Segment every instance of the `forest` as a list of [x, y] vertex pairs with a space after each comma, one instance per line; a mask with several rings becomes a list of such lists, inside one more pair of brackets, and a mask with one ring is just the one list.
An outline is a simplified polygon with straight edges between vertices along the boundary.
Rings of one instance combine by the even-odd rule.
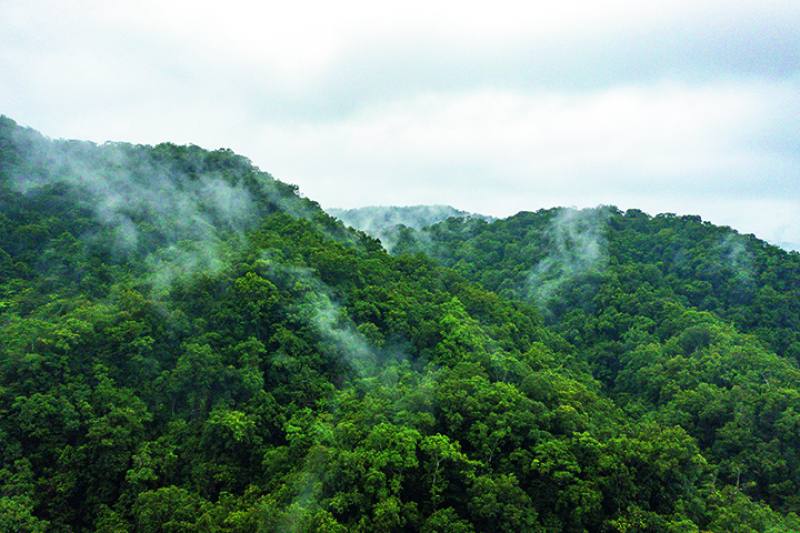
[[499, 531], [700, 532], [800, 532], [800, 255], [695, 217], [605, 207], [590, 209], [553, 208], [494, 220], [446, 208], [362, 212], [349, 226], [232, 150], [170, 144], [144, 145], [53, 140], [0, 116], [0, 531], [196, 532], [304, 531], [467, 532]]

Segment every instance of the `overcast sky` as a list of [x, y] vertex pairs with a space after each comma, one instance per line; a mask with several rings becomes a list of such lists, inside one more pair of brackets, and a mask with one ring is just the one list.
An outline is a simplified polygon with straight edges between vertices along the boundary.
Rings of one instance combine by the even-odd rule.
[[689, 213], [800, 249], [800, 1], [747, 0], [646, 2], [483, 2], [472, 8], [468, 2], [388, 2], [381, 8], [378, 2], [134, 2], [0, 1], [0, 112], [49, 136], [107, 141], [194, 143], [209, 148], [230, 147], [326, 207], [438, 203], [497, 216], [557, 205], [637, 207], [649, 212]]

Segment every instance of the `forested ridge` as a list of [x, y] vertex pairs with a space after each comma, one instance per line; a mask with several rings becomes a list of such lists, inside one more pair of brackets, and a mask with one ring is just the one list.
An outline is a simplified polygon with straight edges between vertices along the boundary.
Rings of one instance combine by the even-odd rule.
[[492, 220], [492, 217], [467, 212], [444, 205], [419, 205], [415, 206], [372, 206], [350, 209], [327, 208], [326, 211], [347, 225], [360, 230], [380, 240], [385, 249], [391, 250], [395, 243], [398, 232], [397, 227], [402, 226], [414, 229], [422, 229], [426, 227], [451, 218], [465, 218], [485, 220]]
[[392, 254], [375, 238], [347, 227], [234, 152], [164, 144], [155, 146], [51, 140], [0, 117], [0, 531], [677, 531], [800, 531], [800, 303], [800, 255], [689, 217], [602, 208], [583, 211], [555, 209], [493, 221], [452, 218], [422, 229], [394, 227]]

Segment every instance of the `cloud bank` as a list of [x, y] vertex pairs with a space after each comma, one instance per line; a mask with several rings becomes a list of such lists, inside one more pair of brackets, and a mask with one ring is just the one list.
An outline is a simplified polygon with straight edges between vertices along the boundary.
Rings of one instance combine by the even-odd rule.
[[462, 3], [408, 3], [394, 9], [352, 1], [325, 7], [302, 3], [278, 7], [245, 3], [144, 2], [123, 6], [92, 2], [3, 2], [0, 23], [1, 112], [54, 136], [153, 143], [165, 140], [231, 147], [326, 206], [451, 204], [461, 209], [499, 216], [556, 205], [638, 207], [650, 212], [693, 213], [776, 242], [800, 244], [800, 12], [797, 2], [742, 2], [596, 3], [500, 3], [478, 8]]

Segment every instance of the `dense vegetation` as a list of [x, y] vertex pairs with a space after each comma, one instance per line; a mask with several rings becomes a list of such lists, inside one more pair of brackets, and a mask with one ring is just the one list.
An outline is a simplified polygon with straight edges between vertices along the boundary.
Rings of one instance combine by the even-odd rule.
[[800, 371], [797, 366], [798, 257], [692, 218], [648, 217], [640, 213], [549, 211], [492, 222], [450, 219], [425, 230], [403, 229], [393, 256], [377, 240], [347, 228], [237, 154], [164, 144], [156, 147], [51, 141], [0, 118], [0, 531], [585, 531], [783, 531], [800, 529]]
[[351, 209], [341, 209], [331, 208], [326, 211], [347, 225], [362, 231], [380, 240], [385, 248], [392, 249], [398, 234], [398, 225], [414, 229], [421, 229], [434, 224], [454, 217], [476, 219], [489, 221], [493, 218], [460, 210], [446, 205], [418, 205], [416, 206], [370, 206]]
[[715, 226], [695, 216], [660, 215], [652, 217], [638, 210], [620, 211], [612, 207], [581, 210], [554, 209], [516, 215], [490, 224], [480, 220], [452, 218], [416, 233], [404, 228], [398, 253], [422, 251], [499, 294], [536, 301], [553, 316], [553, 323], [563, 322], [566, 316], [608, 314], [613, 295], [619, 296], [620, 283], [641, 292], [651, 290], [657, 293], [647, 299], [669, 300], [684, 307], [707, 311], [735, 324], [741, 332], [754, 333], [772, 350], [800, 362], [800, 254], [787, 252], [749, 235], [741, 235], [729, 228]]

